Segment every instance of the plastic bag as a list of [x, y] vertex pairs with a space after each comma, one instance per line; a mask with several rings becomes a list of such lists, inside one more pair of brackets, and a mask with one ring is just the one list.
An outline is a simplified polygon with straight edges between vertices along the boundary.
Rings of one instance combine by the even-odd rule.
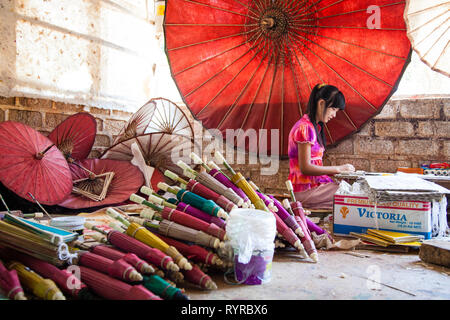
[[227, 221], [226, 230], [228, 238], [234, 254], [234, 264], [235, 278], [239, 283], [252, 284], [261, 284], [270, 281], [272, 259], [275, 247], [274, 242], [276, 234], [276, 221], [273, 214], [261, 210], [253, 209], [233, 209], [230, 213]]

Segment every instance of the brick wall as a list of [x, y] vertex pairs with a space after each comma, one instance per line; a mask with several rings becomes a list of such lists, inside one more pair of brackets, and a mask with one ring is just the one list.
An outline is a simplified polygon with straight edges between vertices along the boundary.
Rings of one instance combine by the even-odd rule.
[[[421, 99], [397, 100], [392, 98], [379, 114], [363, 126], [359, 132], [347, 138], [334, 147], [327, 150], [324, 159], [324, 165], [337, 165], [345, 163], [351, 163], [359, 170], [378, 172], [395, 172], [398, 167], [417, 167], [423, 163], [450, 161], [450, 98], [425, 98]], [[111, 144], [112, 140], [132, 114], [127, 112], [57, 102], [48, 100], [28, 98], [8, 98], [0, 97], [0, 121], [10, 120], [22, 122], [36, 129], [44, 134], [51, 132], [56, 125], [72, 114], [83, 111], [91, 113], [97, 119], [97, 137], [92, 151], [89, 157], [96, 158]], [[246, 164], [233, 166], [236, 170], [241, 171], [244, 176], [249, 177], [266, 193], [282, 193], [286, 191], [284, 183], [289, 173], [289, 165], [288, 160], [280, 160], [278, 173], [274, 175], [260, 175], [261, 164], [250, 164], [246, 154]], [[201, 134], [202, 129], [194, 125], [196, 135]], [[190, 113], [182, 106], [189, 118], [193, 121]]]
[[48, 135], [58, 124], [71, 115], [80, 112], [88, 112], [95, 117], [97, 124], [97, 134], [94, 146], [89, 157], [92, 158], [97, 158], [106, 148], [110, 146], [114, 137], [120, 130], [129, 118], [132, 113], [116, 110], [111, 110], [81, 105], [69, 104], [41, 99], [16, 97], [10, 98], [0, 97], [0, 121], [10, 120], [24, 123], [34, 128], [45, 135]]

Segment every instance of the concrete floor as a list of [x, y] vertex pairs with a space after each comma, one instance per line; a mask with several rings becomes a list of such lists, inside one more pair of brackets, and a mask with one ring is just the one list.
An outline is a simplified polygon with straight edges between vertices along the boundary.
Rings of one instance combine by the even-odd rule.
[[[301, 259], [295, 251], [290, 249], [277, 249], [274, 256], [272, 267], [272, 278], [270, 282], [262, 285], [229, 285], [224, 280], [224, 273], [213, 269], [207, 272], [218, 285], [218, 290], [210, 291], [205, 291], [190, 287], [184, 287], [191, 300], [337, 300], [341, 299], [350, 300], [412, 300], [416, 299], [425, 300], [450, 300], [450, 269], [422, 262], [418, 255], [418, 250], [410, 253], [388, 253], [370, 250], [358, 250], [353, 252], [361, 253], [370, 256], [363, 258], [348, 254], [349, 251], [334, 250], [330, 251], [319, 250], [320, 261], [316, 264], [307, 259]], [[379, 284], [375, 283], [367, 278], [376, 280]]]

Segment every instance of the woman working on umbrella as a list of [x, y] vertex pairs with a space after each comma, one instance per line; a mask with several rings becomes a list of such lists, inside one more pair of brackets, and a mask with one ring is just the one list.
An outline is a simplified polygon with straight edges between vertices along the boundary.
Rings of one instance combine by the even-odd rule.
[[326, 143], [323, 125], [336, 116], [337, 111], [345, 109], [345, 98], [336, 86], [321, 84], [314, 87], [310, 95], [306, 112], [300, 120], [295, 123], [290, 132], [289, 137], [289, 141], [288, 152], [290, 160], [290, 169], [289, 180], [291, 180], [296, 198], [305, 208], [316, 209], [328, 209], [333, 207], [333, 196], [340, 184], [334, 182], [329, 176], [343, 172], [349, 172], [356, 171], [352, 164], [348, 164], [337, 166], [323, 166], [322, 159]]

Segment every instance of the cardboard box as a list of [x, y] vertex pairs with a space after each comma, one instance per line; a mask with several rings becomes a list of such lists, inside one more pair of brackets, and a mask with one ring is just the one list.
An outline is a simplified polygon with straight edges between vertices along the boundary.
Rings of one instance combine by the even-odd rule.
[[427, 239], [431, 239], [432, 232], [431, 215], [431, 203], [420, 201], [396, 201], [377, 204], [376, 214], [374, 208], [374, 203], [369, 201], [368, 197], [363, 196], [343, 195], [335, 194], [334, 198], [333, 221], [333, 233], [336, 235], [348, 235], [352, 232], [363, 233], [369, 228], [409, 233], [413, 234], [422, 235]]

